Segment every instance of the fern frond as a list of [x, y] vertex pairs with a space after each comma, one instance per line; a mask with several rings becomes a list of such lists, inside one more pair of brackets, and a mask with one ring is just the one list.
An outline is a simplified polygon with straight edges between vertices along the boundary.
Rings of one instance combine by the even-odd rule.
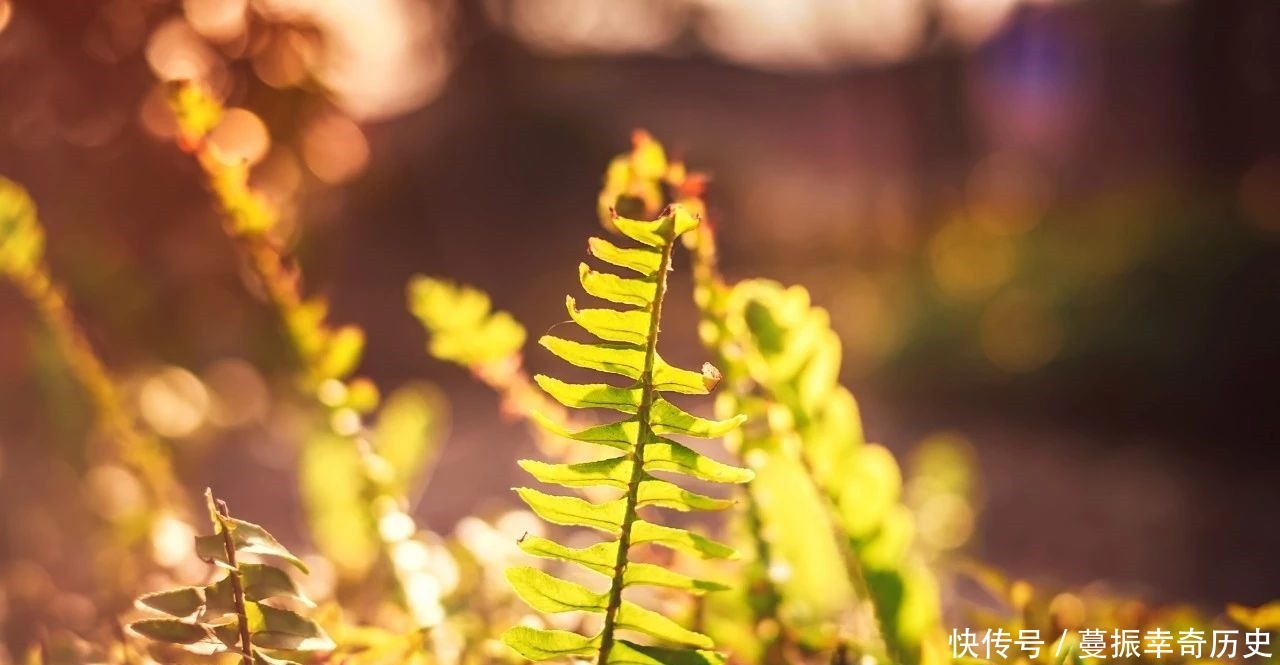
[[[507, 576], [519, 596], [535, 610], [549, 613], [580, 612], [603, 615], [602, 631], [592, 636], [518, 626], [505, 632], [504, 641], [527, 659], [541, 661], [565, 658], [594, 658], [599, 665], [629, 663], [724, 663], [709, 637], [623, 598], [626, 586], [653, 586], [699, 594], [726, 588], [715, 582], [698, 580], [656, 565], [631, 561], [631, 548], [646, 543], [705, 558], [732, 558], [733, 549], [690, 531], [638, 518], [638, 510], [656, 508], [679, 511], [726, 509], [732, 501], [697, 494], [652, 474], [661, 472], [721, 483], [746, 483], [753, 473], [712, 460], [663, 435], [715, 438], [740, 425], [741, 417], [716, 422], [691, 415], [662, 397], [663, 392], [706, 395], [720, 378], [712, 368], [699, 373], [674, 367], [660, 357], [657, 348], [662, 309], [675, 243], [681, 235], [697, 227], [699, 219], [675, 205], [653, 222], [612, 217], [612, 226], [641, 246], [624, 248], [602, 239], [591, 239], [588, 250], [598, 259], [639, 276], [624, 276], [580, 265], [579, 278], [586, 293], [623, 307], [579, 310], [573, 297], [565, 301], [571, 319], [598, 341], [580, 342], [549, 335], [538, 341], [546, 349], [570, 364], [621, 378], [625, 383], [569, 383], [540, 374], [533, 379], [555, 402], [572, 409], [606, 409], [625, 415], [620, 421], [575, 430], [537, 414], [532, 417], [554, 435], [607, 448], [614, 455], [572, 465], [523, 460], [519, 465], [538, 482], [574, 489], [601, 487], [621, 492], [616, 498], [595, 503], [575, 496], [550, 494], [531, 488], [516, 488], [518, 495], [540, 517], [555, 524], [590, 528], [606, 534], [606, 539], [584, 548], [571, 548], [542, 537], [524, 537], [519, 546], [533, 556], [568, 563], [610, 579], [608, 588], [600, 593], [532, 567], [511, 568]], [[621, 631], [643, 634], [672, 648], [645, 646], [620, 638]]]
[[282, 559], [305, 573], [307, 567], [261, 526], [231, 517], [225, 503], [214, 498], [210, 490], [205, 490], [214, 534], [196, 537], [196, 550], [200, 557], [226, 573], [217, 581], [201, 587], [182, 587], [141, 596], [134, 602], [139, 608], [166, 615], [162, 618], [143, 619], [128, 625], [133, 632], [154, 642], [175, 645], [189, 652], [206, 655], [227, 653], [239, 655], [243, 665], [291, 663], [267, 652], [290, 652], [331, 651], [337, 646], [319, 624], [288, 608], [275, 605], [280, 600], [309, 607], [313, 606], [287, 572], [271, 564], [241, 561], [239, 557], [245, 554]]

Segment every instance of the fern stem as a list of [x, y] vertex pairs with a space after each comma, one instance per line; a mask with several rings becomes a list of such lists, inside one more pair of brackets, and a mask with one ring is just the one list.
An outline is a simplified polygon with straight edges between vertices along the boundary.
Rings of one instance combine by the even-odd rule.
[[236, 549], [231, 535], [229, 521], [230, 516], [226, 502], [219, 499], [215, 501], [217, 521], [221, 531], [224, 549], [228, 564], [232, 569], [229, 574], [232, 589], [234, 605], [238, 616], [237, 620], [242, 650], [242, 662], [246, 665], [254, 665], [254, 656], [248, 620], [243, 584], [236, 557]]
[[656, 275], [657, 279], [646, 346], [643, 371], [641, 375], [642, 387], [641, 401], [636, 415], [639, 424], [636, 445], [632, 452], [633, 468], [628, 484], [624, 517], [618, 542], [618, 547], [605, 617], [597, 665], [606, 665], [613, 646], [617, 618], [622, 602], [623, 583], [628, 559], [632, 527], [636, 519], [639, 488], [645, 474], [643, 466], [643, 452], [645, 444], [654, 437], [650, 423], [650, 412], [656, 392], [652, 375], [655, 362], [662, 310], [675, 241], [673, 239], [666, 242]]

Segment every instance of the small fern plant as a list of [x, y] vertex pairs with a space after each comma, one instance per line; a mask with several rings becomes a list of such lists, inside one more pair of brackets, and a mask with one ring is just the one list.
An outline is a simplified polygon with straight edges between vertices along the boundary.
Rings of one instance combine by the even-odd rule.
[[[638, 517], [639, 509], [662, 508], [680, 511], [725, 509], [733, 502], [693, 493], [651, 474], [665, 472], [717, 483], [747, 483], [753, 472], [716, 462], [664, 435], [715, 438], [737, 428], [743, 417], [712, 421], [689, 414], [667, 400], [663, 393], [708, 394], [718, 381], [719, 373], [708, 364], [701, 373], [674, 367], [662, 359], [657, 348], [663, 302], [677, 238], [696, 227], [700, 220], [680, 206], [671, 206], [655, 221], [640, 221], [614, 216], [613, 223], [620, 233], [642, 245], [625, 249], [600, 238], [589, 239], [589, 250], [598, 260], [638, 273], [640, 277], [625, 277], [579, 265], [580, 283], [588, 294], [624, 307], [579, 309], [571, 296], [565, 300], [570, 319], [597, 341], [582, 343], [548, 335], [538, 343], [572, 365], [624, 377], [632, 383], [621, 388], [607, 383], [571, 384], [540, 374], [534, 381], [555, 400], [570, 408], [611, 410], [626, 415], [622, 420], [570, 432], [546, 417], [537, 420], [562, 437], [619, 451], [623, 454], [577, 464], [551, 464], [523, 459], [519, 465], [538, 481], [570, 488], [606, 487], [621, 491], [621, 496], [599, 503], [522, 487], [515, 490], [538, 516], [556, 525], [588, 527], [605, 533], [609, 538], [582, 549], [571, 548], [544, 538], [527, 536], [519, 544], [527, 554], [580, 566], [609, 579], [608, 589], [600, 593], [529, 566], [511, 567], [506, 576], [519, 596], [535, 610], [548, 613], [583, 612], [603, 615], [603, 627], [595, 636], [516, 625], [504, 634], [503, 641], [529, 660], [594, 659], [597, 664], [723, 664], [710, 638], [624, 598], [624, 588], [645, 585], [702, 593], [725, 588], [654, 564], [632, 561], [632, 549], [647, 543], [701, 558], [731, 558], [733, 549], [693, 532]], [[643, 644], [619, 638], [621, 632], [642, 634], [662, 645]]]
[[135, 601], [139, 608], [166, 614], [169, 618], [143, 619], [130, 624], [130, 630], [156, 643], [174, 645], [192, 653], [208, 655], [226, 653], [238, 654], [245, 665], [286, 665], [293, 662], [283, 656], [291, 652], [331, 651], [336, 645], [318, 624], [294, 611], [268, 603], [286, 599], [305, 606], [312, 605], [287, 572], [273, 565], [243, 561], [241, 555], [268, 556], [283, 560], [305, 573], [308, 568], [261, 526], [231, 517], [224, 501], [214, 499], [212, 491], [205, 490], [214, 534], [196, 537], [196, 551], [200, 558], [227, 572], [222, 578], [205, 586], [182, 587], [145, 595]]

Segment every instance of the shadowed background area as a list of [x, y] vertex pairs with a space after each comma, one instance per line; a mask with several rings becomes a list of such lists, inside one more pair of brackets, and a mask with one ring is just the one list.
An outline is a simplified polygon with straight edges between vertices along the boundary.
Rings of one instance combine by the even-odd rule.
[[[261, 522], [285, 526], [300, 511], [290, 465], [297, 445], [276, 421], [289, 364], [271, 312], [251, 296], [193, 164], [173, 147], [158, 80], [204, 78], [239, 112], [214, 140], [253, 163], [255, 183], [285, 208], [310, 291], [328, 295], [335, 320], [360, 323], [370, 339], [362, 370], [386, 388], [424, 377], [449, 392], [453, 427], [419, 515], [440, 529], [480, 507], [510, 503], [516, 458], [533, 447], [525, 428], [495, 419], [496, 399], [461, 370], [427, 358], [421, 329], [404, 310], [404, 283], [417, 272], [482, 286], [536, 334], [559, 322], [586, 236], [599, 227], [592, 211], [603, 167], [641, 126], [710, 179], [709, 201], [728, 277], [763, 276], [807, 286], [845, 341], [844, 379], [861, 401], [869, 437], [903, 453], [940, 431], [964, 437], [976, 453], [984, 488], [972, 551], [1013, 574], [1080, 585], [1100, 578], [1152, 599], [1259, 602], [1280, 595], [1276, 375], [1280, 284], [1280, 5], [1268, 1], [1022, 2], [1011, 0], [804, 2], [497, 0], [488, 3], [114, 0], [106, 3], [0, 1], [0, 173], [29, 186], [48, 231], [50, 260], [97, 349], [129, 382], [143, 419], [184, 452], [182, 472], [194, 488], [213, 482], [233, 505], [256, 501]], [[0, 288], [0, 559], [41, 561], [62, 585], [78, 584], [73, 526], [95, 497], [68, 496], [91, 415], [26, 304], [9, 287]], [[678, 276], [664, 334], [673, 361], [701, 362], [686, 274]], [[533, 371], [551, 365], [546, 353], [528, 352]]]

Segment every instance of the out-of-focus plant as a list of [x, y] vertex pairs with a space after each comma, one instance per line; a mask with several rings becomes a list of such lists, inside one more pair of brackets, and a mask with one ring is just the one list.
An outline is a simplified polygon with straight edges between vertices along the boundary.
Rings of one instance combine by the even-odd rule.
[[206, 498], [215, 533], [196, 537], [195, 548], [201, 558], [227, 573], [209, 585], [184, 587], [144, 595], [136, 601], [140, 607], [165, 614], [172, 618], [143, 619], [130, 624], [130, 629], [156, 643], [176, 645], [184, 650], [199, 654], [235, 653], [245, 665], [282, 665], [294, 662], [289, 657], [294, 653], [332, 650], [336, 645], [318, 624], [281, 604], [283, 599], [306, 606], [312, 604], [285, 570], [270, 564], [244, 561], [244, 555], [278, 557], [306, 574], [308, 568], [262, 527], [230, 516], [225, 502], [213, 498], [212, 490], [206, 490]]
[[[50, 333], [63, 360], [90, 398], [102, 436], [90, 438], [110, 446], [90, 451], [90, 459], [97, 464], [119, 463], [139, 482], [144, 494], [143, 505], [131, 506], [127, 513], [110, 515], [114, 536], [128, 548], [143, 541], [164, 524], [183, 519], [187, 513], [186, 500], [173, 471], [169, 450], [158, 440], [139, 426], [125, 405], [115, 380], [97, 355], [77, 322], [60, 286], [54, 281], [44, 257], [45, 235], [38, 219], [35, 205], [25, 190], [11, 181], [0, 177], [0, 275], [11, 281], [32, 304]], [[126, 561], [102, 562], [110, 571], [100, 571], [114, 582], [131, 582], [130, 576], [122, 573], [137, 562], [130, 558]]]
[[[569, 317], [598, 342], [582, 343], [547, 335], [539, 343], [572, 365], [622, 376], [633, 382], [624, 388], [605, 384], [571, 384], [539, 374], [534, 380], [555, 399], [570, 408], [613, 410], [627, 415], [623, 420], [576, 432], [556, 431], [567, 438], [622, 451], [624, 455], [578, 464], [550, 464], [526, 460], [520, 465], [538, 481], [572, 488], [607, 487], [623, 491], [622, 496], [599, 503], [522, 488], [516, 490], [535, 513], [551, 523], [592, 528], [614, 537], [583, 548], [571, 548], [545, 538], [525, 537], [519, 546], [530, 554], [576, 565], [610, 579], [607, 590], [599, 592], [528, 566], [511, 568], [506, 575], [521, 598], [535, 609], [546, 613], [583, 612], [603, 615], [603, 626], [591, 637], [568, 631], [515, 626], [504, 635], [505, 642], [530, 660], [541, 661], [570, 657], [592, 658], [598, 663], [724, 663], [709, 637], [623, 597], [625, 587], [664, 587], [699, 593], [719, 589], [722, 585], [698, 580], [658, 565], [634, 561], [632, 547], [650, 543], [699, 557], [727, 558], [733, 550], [695, 533], [639, 518], [637, 510], [650, 507], [683, 511], [725, 509], [732, 502], [696, 494], [652, 475], [655, 471], [681, 474], [706, 481], [738, 483], [750, 481], [752, 472], [718, 463], [662, 435], [682, 435], [706, 438], [721, 436], [740, 425], [740, 416], [714, 422], [688, 414], [665, 399], [663, 393], [708, 394], [720, 375], [708, 367], [701, 373], [675, 368], [660, 357], [657, 347], [662, 309], [676, 238], [698, 226], [698, 219], [679, 206], [674, 206], [651, 223], [615, 217], [612, 226], [643, 247], [624, 248], [594, 237], [589, 248], [597, 259], [640, 274], [639, 278], [622, 277], [580, 265], [580, 281], [587, 294], [622, 306], [626, 309], [579, 309], [572, 297], [566, 301]], [[682, 645], [678, 650], [646, 645], [619, 638], [622, 630], [643, 633], [662, 642]]]
[[[967, 630], [978, 637], [967, 656], [985, 662], [1002, 662], [1017, 659], [1027, 662], [1058, 665], [1097, 662], [1081, 650], [1083, 630], [1101, 631], [1106, 657], [1128, 663], [1181, 665], [1231, 662], [1240, 651], [1227, 656], [1213, 653], [1214, 631], [1257, 629], [1270, 632], [1273, 644], [1280, 625], [1276, 620], [1276, 603], [1254, 609], [1229, 604], [1225, 616], [1214, 616], [1187, 604], [1153, 605], [1095, 583], [1080, 589], [1055, 589], [1006, 576], [1003, 572], [973, 561], [963, 561], [953, 567], [958, 581], [971, 583], [977, 590], [962, 595], [951, 609], [957, 620], [956, 634]], [[1144, 648], [1136, 654], [1117, 655], [1113, 643], [1117, 631], [1130, 631], [1134, 635], [1149, 636], [1160, 630], [1168, 641], [1169, 651], [1157, 658]], [[1251, 657], [1248, 662], [1275, 663], [1274, 649], [1270, 658]], [[1015, 642], [1021, 639], [1032, 645], [1024, 649]]]
[[509, 417], [526, 419], [540, 448], [547, 455], [576, 461], [579, 450], [567, 444], [564, 438], [552, 434], [532, 420], [533, 414], [556, 423], [562, 428], [571, 429], [584, 427], [568, 411], [536, 387], [525, 370], [522, 348], [526, 335], [524, 327], [507, 312], [493, 310], [489, 296], [476, 288], [430, 277], [415, 276], [408, 285], [408, 307], [429, 335], [427, 346], [428, 353], [438, 359], [465, 367], [478, 379], [499, 395], [503, 410]]
[[[351, 377], [363, 351], [364, 332], [353, 324], [334, 328], [328, 321], [326, 303], [321, 299], [303, 299], [300, 274], [273, 237], [278, 220], [274, 207], [248, 185], [247, 165], [228, 162], [207, 139], [223, 115], [221, 105], [196, 84], [176, 84], [171, 91], [171, 103], [180, 128], [180, 146], [195, 156], [224, 214], [223, 229], [236, 244], [283, 324], [290, 347], [297, 357], [301, 389], [326, 413], [328, 424], [304, 449], [301, 463], [304, 487], [317, 544], [347, 569], [342, 572], [349, 581], [364, 584], [374, 559], [390, 565], [399, 595], [416, 626], [432, 626], [443, 620], [439, 586], [426, 568], [415, 538], [419, 532], [405, 494], [435, 446], [439, 408], [434, 397], [404, 393], [390, 413], [384, 413], [378, 428], [369, 428], [364, 417], [378, 406], [379, 392], [371, 380]], [[348, 452], [336, 452], [335, 440], [346, 444]]]
[[824, 310], [812, 306], [806, 290], [761, 280], [736, 283], [727, 301], [726, 326], [732, 336], [725, 341], [740, 352], [740, 365], [733, 377], [745, 380], [733, 394], [748, 403], [756, 402], [770, 433], [760, 445], [745, 435], [740, 442], [750, 462], [752, 446], [776, 446], [799, 461], [826, 502], [838, 539], [846, 539], [845, 565], [850, 580], [869, 599], [890, 657], [906, 663], [937, 662], [942, 658], [939, 597], [936, 579], [911, 548], [915, 517], [902, 502], [902, 476], [896, 460], [885, 447], [864, 442], [857, 405], [849, 391], [838, 384], [840, 344]]
[[934, 564], [943, 565], [962, 551], [973, 533], [982, 498], [975, 454], [969, 440], [957, 433], [944, 431], [931, 434], [915, 446], [907, 457], [903, 490], [903, 502], [913, 511], [916, 523], [916, 549]]

